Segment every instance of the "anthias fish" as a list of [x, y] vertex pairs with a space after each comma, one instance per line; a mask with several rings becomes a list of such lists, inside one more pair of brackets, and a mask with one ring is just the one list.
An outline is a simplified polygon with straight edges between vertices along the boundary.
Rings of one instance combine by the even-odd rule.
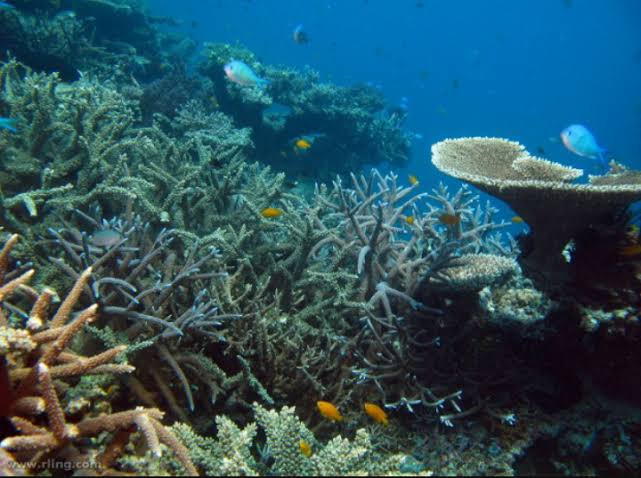
[[321, 415], [330, 420], [335, 421], [339, 421], [343, 420], [343, 418], [336, 406], [329, 402], [325, 401], [317, 401], [317, 406]]

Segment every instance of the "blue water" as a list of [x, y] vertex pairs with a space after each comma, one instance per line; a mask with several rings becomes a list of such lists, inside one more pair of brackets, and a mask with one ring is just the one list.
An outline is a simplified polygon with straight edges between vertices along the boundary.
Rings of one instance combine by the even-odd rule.
[[[379, 85], [390, 103], [396, 103], [406, 96], [409, 107], [407, 130], [422, 134], [424, 139], [415, 141], [412, 160], [402, 174], [412, 173], [428, 178], [431, 186], [443, 178], [429, 164], [429, 145], [447, 137], [487, 135], [520, 140], [532, 153], [598, 173], [597, 163], [573, 155], [557, 141], [560, 130], [572, 123], [584, 123], [620, 163], [641, 169], [641, 0], [461, 0], [457, 1], [415, 0], [251, 0], [148, 0], [152, 13], [173, 16], [184, 21], [179, 29], [199, 41], [239, 43], [254, 51], [263, 62], [296, 67], [313, 66], [325, 79], [344, 85], [367, 82]], [[293, 43], [290, 32], [302, 22], [312, 41], [304, 46]]]

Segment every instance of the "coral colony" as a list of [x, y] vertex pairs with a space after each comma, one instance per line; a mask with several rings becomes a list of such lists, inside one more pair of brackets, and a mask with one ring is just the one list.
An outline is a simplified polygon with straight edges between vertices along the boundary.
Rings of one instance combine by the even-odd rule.
[[[56, 15], [56, 1], [44, 7], [53, 13], [42, 19], [27, 8], [0, 14], [0, 29], [16, 40], [0, 65], [0, 138], [0, 214], [3, 247], [0, 256], [0, 474], [44, 474], [86, 468], [97, 474], [248, 475], [410, 474], [515, 474], [523, 455], [535, 461], [542, 441], [553, 450], [557, 472], [626, 474], [641, 470], [641, 421], [615, 400], [639, 400], [641, 273], [640, 235], [628, 205], [641, 198], [641, 174], [611, 162], [609, 173], [575, 184], [582, 171], [532, 156], [519, 143], [497, 138], [451, 138], [432, 146], [432, 162], [438, 169], [508, 203], [529, 227], [528, 233], [513, 239], [489, 202], [485, 205], [467, 184], [447, 188], [417, 173], [408, 179], [389, 172], [356, 173], [366, 164], [402, 166], [408, 160], [410, 140], [397, 113], [388, 113], [382, 93], [368, 86], [342, 87], [319, 81], [318, 73], [265, 65], [240, 45], [208, 44], [195, 73], [187, 73], [176, 60], [196, 47], [183, 37], [174, 41], [137, 7], [96, 0], [79, 2], [75, 15]], [[233, 58], [270, 83], [254, 88], [227, 80], [224, 68]], [[126, 21], [130, 34], [111, 42], [103, 25]], [[96, 28], [91, 36], [82, 26], [82, 16], [94, 16]]]

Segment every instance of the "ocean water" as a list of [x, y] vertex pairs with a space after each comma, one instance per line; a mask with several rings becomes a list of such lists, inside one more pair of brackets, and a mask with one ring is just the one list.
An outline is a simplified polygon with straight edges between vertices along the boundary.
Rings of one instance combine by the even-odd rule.
[[[533, 153], [540, 146], [551, 160], [590, 167], [587, 161], [575, 157], [555, 141], [563, 127], [578, 122], [589, 126], [597, 138], [617, 160], [632, 167], [641, 167], [641, 3], [634, 0], [545, 0], [538, 2], [517, 2], [508, 0], [462, 1], [309, 0], [304, 2], [293, 0], [187, 0], [182, 1], [148, 0], [150, 11], [184, 20], [181, 30], [199, 42], [209, 41], [238, 42], [252, 50], [265, 62], [296, 67], [311, 66], [325, 78], [344, 85], [367, 81], [380, 86], [389, 102], [399, 102], [406, 96], [409, 109], [407, 128], [423, 135], [423, 141], [415, 141], [413, 159], [407, 170], [421, 171], [426, 169], [430, 144], [447, 137], [470, 136], [498, 136], [519, 140]], [[310, 43], [300, 46], [291, 40], [292, 29], [302, 23], [310, 37]]]
[[[641, 168], [641, 3], [635, 0], [549, 0], [518, 2], [509, 0], [461, 1], [371, 0], [289, 0], [186, 0], [179, 2], [164, 0], [148, 0], [148, 8], [156, 14], [172, 16], [185, 22], [179, 30], [201, 43], [209, 40], [243, 44], [268, 63], [295, 67], [312, 66], [325, 79], [344, 85], [368, 82], [380, 88], [390, 104], [400, 104], [405, 97], [408, 108], [407, 129], [423, 136], [413, 142], [411, 159], [406, 168], [393, 170], [403, 177], [410, 173], [426, 179], [425, 190], [442, 181], [453, 186], [457, 183], [437, 172], [430, 162], [430, 145], [448, 137], [473, 136], [497, 136], [520, 141], [533, 154], [583, 169], [592, 175], [600, 173], [597, 162], [575, 156], [559, 142], [559, 131], [574, 122], [587, 125], [610, 156], [631, 168]], [[312, 41], [300, 46], [292, 41], [291, 32], [301, 23]], [[497, 204], [506, 214], [510, 214], [502, 204]]]

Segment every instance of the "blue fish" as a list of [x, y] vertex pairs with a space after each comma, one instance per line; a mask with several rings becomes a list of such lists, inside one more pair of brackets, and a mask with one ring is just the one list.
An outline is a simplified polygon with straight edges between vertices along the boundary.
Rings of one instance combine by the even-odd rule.
[[0, 128], [2, 129], [6, 129], [12, 132], [17, 132], [16, 125], [16, 119], [0, 117]]
[[257, 86], [262, 89], [269, 84], [269, 80], [258, 77], [254, 71], [246, 64], [244, 62], [232, 59], [231, 61], [224, 66], [225, 73], [229, 80], [243, 86]]
[[599, 146], [594, 136], [585, 126], [578, 124], [573, 124], [562, 131], [560, 135], [562, 141], [565, 147], [572, 152], [580, 156], [592, 159], [598, 159], [604, 167], [608, 167], [604, 154], [607, 150]]
[[12, 5], [2, 1], [0, 1], [0, 9], [14, 9], [16, 8]]

